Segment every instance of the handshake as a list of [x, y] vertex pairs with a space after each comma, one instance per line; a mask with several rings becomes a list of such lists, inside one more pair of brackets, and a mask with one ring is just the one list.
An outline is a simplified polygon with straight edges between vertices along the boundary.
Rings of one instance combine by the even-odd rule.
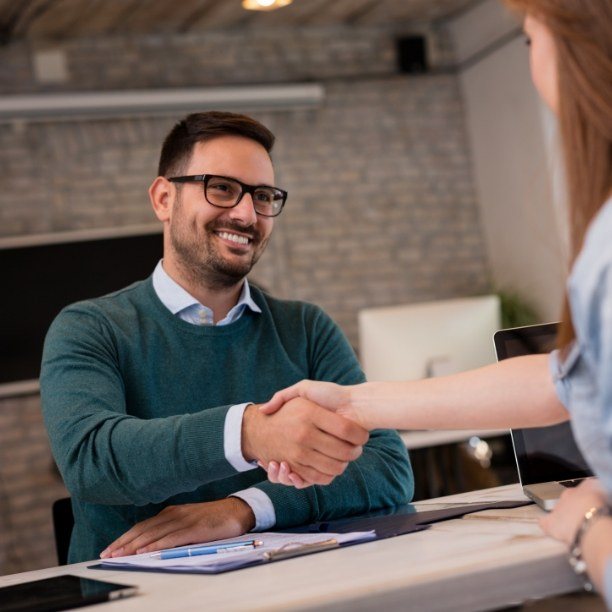
[[242, 448], [244, 457], [249, 461], [257, 460], [259, 465], [266, 470], [270, 481], [302, 489], [313, 484], [328, 485], [347, 468], [349, 462], [358, 458], [362, 453], [363, 446], [369, 439], [368, 425], [350, 405], [351, 388], [331, 383], [304, 380], [275, 394], [268, 403], [248, 406], [244, 414], [242, 428]]
[[[249, 461], [257, 460], [260, 466], [267, 470], [269, 479], [273, 482], [300, 488], [315, 484], [328, 485], [347, 468], [349, 462], [358, 458], [362, 453], [362, 447], [368, 441], [370, 425], [350, 407], [352, 391], [356, 388], [322, 382], [302, 381], [293, 386], [278, 392], [265, 404], [248, 406], [244, 413], [241, 432], [242, 454]], [[255, 528], [255, 515], [250, 506], [241, 499], [232, 496], [214, 501], [167, 506], [159, 514], [138, 523], [109, 545], [100, 555], [104, 558], [150, 552], [191, 543], [217, 540], [241, 535]]]

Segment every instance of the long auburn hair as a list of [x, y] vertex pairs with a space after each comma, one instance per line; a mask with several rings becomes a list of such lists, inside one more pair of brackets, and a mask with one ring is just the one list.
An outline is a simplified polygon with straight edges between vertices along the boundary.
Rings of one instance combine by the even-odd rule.
[[[549, 30], [555, 43], [558, 87], [558, 117], [561, 134], [568, 196], [570, 235], [570, 263], [574, 262], [580, 250], [589, 224], [612, 192], [612, 0], [503, 0], [508, 7], [523, 14], [528, 14], [542, 22]], [[563, 306], [562, 323], [558, 337], [558, 345], [565, 348], [575, 337], [569, 302], [566, 294]]]

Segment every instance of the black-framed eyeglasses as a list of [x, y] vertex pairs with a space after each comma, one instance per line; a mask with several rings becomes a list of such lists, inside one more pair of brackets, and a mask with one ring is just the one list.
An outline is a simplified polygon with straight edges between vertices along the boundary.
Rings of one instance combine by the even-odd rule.
[[264, 185], [249, 185], [231, 177], [208, 174], [171, 177], [169, 181], [177, 183], [200, 182], [203, 186], [205, 197], [208, 203], [216, 207], [227, 208], [232, 208], [238, 205], [246, 192], [251, 195], [255, 212], [261, 216], [274, 217], [280, 214], [285, 204], [288, 195], [286, 191], [275, 187]]

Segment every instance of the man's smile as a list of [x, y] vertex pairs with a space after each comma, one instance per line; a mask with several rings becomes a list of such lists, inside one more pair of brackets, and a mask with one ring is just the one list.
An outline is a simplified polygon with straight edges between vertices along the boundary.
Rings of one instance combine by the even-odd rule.
[[222, 230], [215, 230], [215, 234], [222, 239], [231, 243], [234, 245], [242, 245], [246, 246], [252, 243], [253, 239], [252, 236], [247, 236], [243, 234], [238, 234], [230, 231]]

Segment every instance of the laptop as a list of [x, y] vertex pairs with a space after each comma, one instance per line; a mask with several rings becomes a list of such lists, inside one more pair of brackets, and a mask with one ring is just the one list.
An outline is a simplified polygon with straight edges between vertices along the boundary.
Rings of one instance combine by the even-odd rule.
[[[545, 510], [551, 510], [565, 488], [578, 485], [583, 479], [593, 475], [574, 440], [569, 422], [538, 428], [512, 429], [511, 434], [520, 482], [525, 495]], [[554, 349], [558, 327], [558, 323], [547, 323], [498, 331], [494, 335], [495, 348], [498, 361], [513, 357], [532, 354], [548, 353]]]

